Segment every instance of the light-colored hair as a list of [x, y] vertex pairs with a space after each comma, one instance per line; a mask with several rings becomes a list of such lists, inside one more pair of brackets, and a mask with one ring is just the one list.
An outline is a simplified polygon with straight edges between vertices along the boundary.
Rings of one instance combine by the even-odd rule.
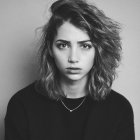
[[96, 6], [88, 4], [85, 0], [59, 0], [54, 2], [50, 8], [52, 14], [48, 22], [43, 27], [42, 33], [41, 44], [39, 52], [40, 56], [40, 63], [41, 85], [46, 92], [43, 93], [54, 99], [61, 98], [64, 94], [59, 84], [59, 76], [57, 67], [53, 58], [51, 55], [52, 51], [52, 45], [55, 37], [59, 28], [64, 22], [68, 21], [75, 26], [82, 30], [85, 30], [88, 34], [95, 49], [95, 58], [93, 66], [89, 73], [87, 85], [87, 90], [90, 95], [96, 100], [103, 99], [108, 95], [111, 89], [112, 83], [116, 76], [116, 68], [118, 67], [121, 57], [121, 43], [119, 34], [120, 28], [118, 23], [113, 20], [109, 18], [100, 10]]

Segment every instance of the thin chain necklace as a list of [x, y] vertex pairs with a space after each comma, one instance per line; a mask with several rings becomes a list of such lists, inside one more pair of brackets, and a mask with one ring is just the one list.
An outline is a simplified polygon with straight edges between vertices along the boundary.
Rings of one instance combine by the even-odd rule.
[[68, 111], [72, 112], [77, 109], [82, 105], [86, 98], [86, 96], [79, 105], [73, 109], [69, 109], [61, 99], [60, 100], [62, 104]]

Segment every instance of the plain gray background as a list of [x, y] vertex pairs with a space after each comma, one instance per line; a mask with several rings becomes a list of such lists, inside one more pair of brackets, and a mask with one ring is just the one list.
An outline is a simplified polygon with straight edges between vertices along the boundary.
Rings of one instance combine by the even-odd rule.
[[[47, 20], [48, 13], [47, 10], [49, 6], [52, 2], [52, 0], [0, 0], [0, 140], [3, 140], [4, 132], [4, 119], [8, 102], [12, 95], [16, 92], [30, 83], [36, 79], [36, 55], [38, 48], [33, 42], [36, 42], [34, 30], [38, 27], [44, 24]], [[140, 126], [139, 120], [140, 116], [140, 87], [139, 83], [140, 75], [140, 29], [140, 0], [94, 0], [95, 4], [106, 13], [106, 15], [116, 20], [122, 24], [122, 30], [121, 35], [122, 39], [123, 55], [122, 63], [118, 70], [118, 78], [114, 81], [113, 88], [119, 92], [123, 95], [129, 100], [133, 107], [135, 118], [135, 122], [136, 140], [140, 140], [140, 132], [139, 134]]]

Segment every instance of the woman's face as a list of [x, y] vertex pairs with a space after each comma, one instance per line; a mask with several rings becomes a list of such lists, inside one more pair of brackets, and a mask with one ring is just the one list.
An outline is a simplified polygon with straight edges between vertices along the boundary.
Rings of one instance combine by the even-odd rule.
[[87, 33], [84, 31], [76, 27], [72, 24], [69, 22], [64, 22], [64, 24], [59, 27], [55, 38], [53, 43], [52, 50], [53, 55], [57, 68], [59, 69], [61, 78], [66, 78], [69, 80], [75, 81], [82, 80], [87, 80], [88, 73], [91, 69], [93, 65], [94, 61], [95, 54], [95, 50], [93, 46]]

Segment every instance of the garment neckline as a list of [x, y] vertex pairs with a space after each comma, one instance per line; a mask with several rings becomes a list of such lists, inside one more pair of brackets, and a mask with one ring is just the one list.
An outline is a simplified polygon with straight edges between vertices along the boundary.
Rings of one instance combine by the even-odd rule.
[[81, 100], [87, 97], [89, 95], [86, 95], [81, 97], [75, 98], [71, 98], [63, 97], [64, 100], [71, 101], [76, 101]]

